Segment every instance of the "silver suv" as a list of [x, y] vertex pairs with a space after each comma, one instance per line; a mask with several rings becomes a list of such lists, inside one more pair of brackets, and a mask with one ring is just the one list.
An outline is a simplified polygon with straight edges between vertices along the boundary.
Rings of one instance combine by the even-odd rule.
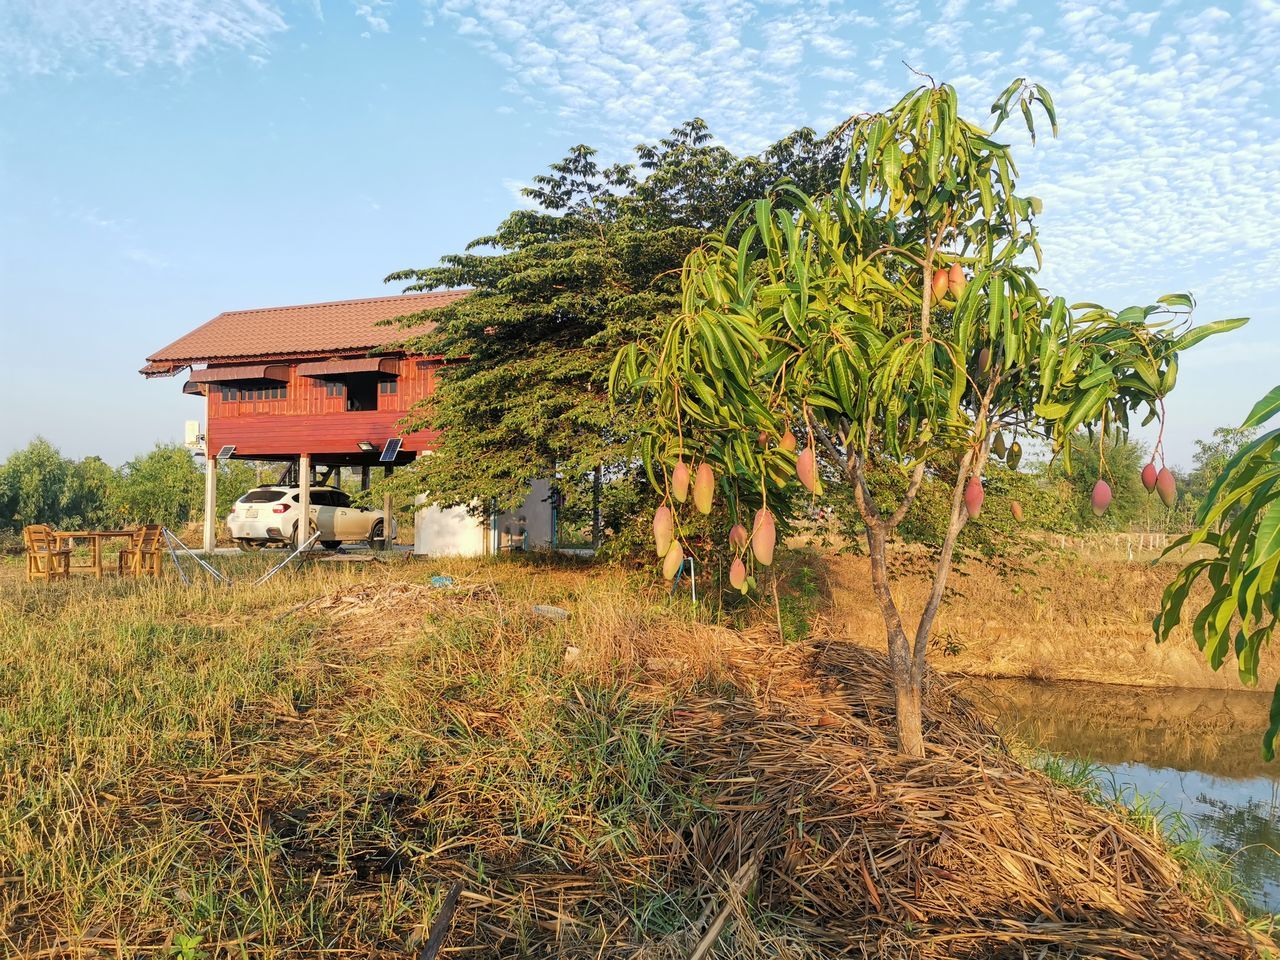
[[[327, 549], [336, 549], [343, 542], [367, 542], [372, 549], [383, 540], [385, 519], [383, 511], [353, 505], [346, 492], [332, 487], [316, 486], [310, 490], [310, 531], [303, 533], [300, 522], [300, 487], [271, 485], [253, 488], [237, 501], [227, 519], [230, 535], [243, 550], [255, 550], [269, 543], [292, 543], [296, 546], [318, 530], [320, 544]], [[397, 533], [392, 519], [392, 538]]]

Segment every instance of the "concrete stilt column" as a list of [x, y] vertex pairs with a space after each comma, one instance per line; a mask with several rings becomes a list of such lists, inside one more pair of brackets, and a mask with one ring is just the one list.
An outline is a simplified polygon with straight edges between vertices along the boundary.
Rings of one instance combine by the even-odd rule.
[[299, 498], [300, 509], [299, 514], [297, 543], [300, 547], [310, 536], [311, 476], [311, 463], [309, 454], [300, 454], [298, 468], [298, 476], [300, 492]]
[[392, 496], [390, 492], [386, 492], [384, 496], [384, 503], [383, 507], [384, 517], [384, 541], [383, 545], [385, 550], [391, 550], [394, 544], [393, 531], [394, 526], [393, 515], [393, 507]]
[[217, 461], [206, 440], [205, 461], [205, 485], [204, 508], [203, 547], [206, 554], [211, 554], [216, 547], [217, 520], [216, 508]]

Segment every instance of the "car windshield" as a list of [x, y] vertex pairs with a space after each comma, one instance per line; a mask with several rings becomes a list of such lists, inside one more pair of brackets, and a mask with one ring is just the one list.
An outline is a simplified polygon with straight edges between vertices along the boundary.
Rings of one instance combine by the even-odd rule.
[[241, 503], [251, 504], [254, 503], [270, 503], [280, 500], [284, 495], [284, 491], [276, 490], [252, 490], [243, 496], [240, 500]]

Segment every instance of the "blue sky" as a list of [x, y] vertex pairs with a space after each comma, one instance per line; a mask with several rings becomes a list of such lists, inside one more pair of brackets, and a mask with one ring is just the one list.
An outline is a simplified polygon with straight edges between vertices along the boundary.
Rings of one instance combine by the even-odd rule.
[[490, 229], [516, 204], [518, 187], [577, 142], [598, 146], [610, 160], [695, 115], [736, 150], [752, 150], [802, 124], [826, 129], [852, 112], [889, 106], [913, 81], [902, 60], [958, 86], [967, 114], [981, 120], [995, 94], [1016, 75], [1049, 85], [1057, 101], [1063, 136], [1020, 151], [1023, 191], [1043, 197], [1044, 284], [1053, 291], [1118, 307], [1187, 289], [1200, 299], [1199, 320], [1251, 315], [1246, 330], [1188, 352], [1169, 409], [1169, 459], [1189, 464], [1194, 438], [1241, 419], [1256, 398], [1280, 380], [1280, 0], [1211, 4], [1155, 1], [911, 0], [884, 6], [792, 0], [772, 3], [593, 0], [0, 0], [0, 457], [40, 433], [76, 458], [96, 452], [114, 463], [182, 433], [182, 422], [202, 412], [175, 380], [145, 381], [135, 373], [146, 355], [222, 310], [379, 295], [394, 268], [428, 265]]

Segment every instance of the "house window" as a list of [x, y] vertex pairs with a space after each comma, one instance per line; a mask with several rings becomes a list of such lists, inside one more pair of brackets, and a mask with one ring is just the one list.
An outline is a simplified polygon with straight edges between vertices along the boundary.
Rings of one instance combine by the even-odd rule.
[[342, 381], [336, 380], [327, 380], [325, 383], [325, 393], [327, 397], [341, 397], [345, 396], [345, 385]]
[[377, 409], [378, 387], [378, 381], [376, 377], [368, 375], [353, 375], [348, 378], [346, 384], [346, 408], [347, 412], [372, 411]]
[[247, 381], [244, 385], [230, 385], [224, 384], [220, 386], [222, 400], [232, 402], [245, 402], [265, 400], [280, 400], [287, 399], [287, 385], [273, 382], [269, 384], [257, 384]]
[[379, 381], [379, 395], [393, 395], [397, 393], [397, 380], [393, 378], [390, 378]]

